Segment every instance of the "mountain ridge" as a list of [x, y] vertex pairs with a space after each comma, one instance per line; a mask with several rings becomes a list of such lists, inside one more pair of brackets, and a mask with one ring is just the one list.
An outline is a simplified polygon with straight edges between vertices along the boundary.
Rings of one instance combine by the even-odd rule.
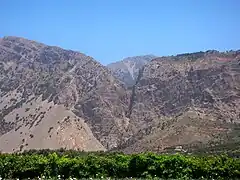
[[13, 152], [31, 149], [47, 148], [54, 149], [58, 148], [77, 149], [85, 151], [110, 150], [119, 150], [129, 153], [147, 151], [162, 152], [165, 148], [184, 144], [218, 142], [230, 141], [234, 143], [240, 141], [234, 127], [240, 124], [240, 50], [225, 52], [211, 51], [181, 54], [176, 56], [160, 57], [151, 57], [134, 74], [135, 78], [131, 85], [123, 82], [121, 78], [116, 77], [109, 68], [102, 65], [91, 57], [78, 52], [47, 45], [25, 39], [10, 37], [0, 39], [0, 125], [0, 151], [7, 152]]
[[[87, 121], [91, 116], [98, 116], [99, 121], [110, 119], [107, 123], [114, 129], [116, 128], [114, 118], [111, 114], [117, 110], [107, 110], [114, 108], [114, 103], [118, 102], [120, 111], [121, 111], [121, 93], [116, 92], [119, 88], [124, 90], [124, 87], [113, 78], [108, 70], [92, 58], [81, 53], [65, 50], [59, 48], [21, 39], [16, 39], [12, 38], [4, 38], [0, 45], [1, 51], [1, 70], [2, 70], [0, 82], [1, 96], [3, 100], [1, 108], [1, 119], [3, 125], [3, 129], [8, 129], [11, 133], [6, 132], [1, 136], [0, 143], [9, 151], [16, 148], [16, 142], [5, 141], [12, 136], [19, 141], [17, 144], [21, 144], [28, 139], [28, 146], [24, 145], [24, 148], [32, 148], [38, 146], [33, 144], [32, 139], [41, 138], [37, 141], [44, 143], [50, 141], [55, 141], [56, 138], [60, 139], [55, 146], [53, 142], [50, 147], [61, 147], [62, 139], [70, 138], [69, 135], [73, 139], [65, 142], [67, 146], [74, 148], [75, 141], [79, 141], [86, 135], [86, 139], [75, 148], [89, 149], [84, 147], [86, 142], [90, 147], [93, 144], [101, 144], [97, 148], [104, 149], [101, 143], [106, 142], [105, 146], [112, 146], [116, 142], [114, 135], [110, 136], [110, 130], [106, 128], [101, 128], [102, 124], [97, 125], [91, 123], [91, 119]], [[45, 134], [54, 133], [42, 138], [41, 128], [39, 124], [42, 124], [48, 128], [50, 122], [49, 118], [55, 114], [57, 110], [65, 112], [61, 116], [51, 120], [54, 129]], [[94, 133], [101, 131], [108, 134], [104, 136], [96, 134], [93, 136], [91, 131], [84, 130], [85, 135], [79, 135], [74, 141], [73, 134], [74, 132], [78, 133], [82, 126], [94, 129]], [[69, 126], [65, 125], [65, 121], [70, 122], [70, 127], [72, 127], [72, 133], [67, 132], [61, 134], [59, 131], [62, 126], [64, 132]], [[38, 137], [30, 138], [29, 131], [37, 131]], [[97, 112], [92, 112], [95, 106], [99, 107], [100, 103], [102, 107]], [[88, 135], [90, 139], [95, 139], [95, 143], [89, 143]], [[21, 133], [22, 140], [16, 137]], [[100, 140], [96, 140], [95, 136], [98, 136]], [[32, 106], [37, 106], [34, 111]], [[27, 136], [22, 134], [26, 131]], [[117, 129], [113, 134], [118, 133]], [[43, 147], [48, 147], [48, 145], [43, 145]], [[90, 105], [91, 112], [88, 110]], [[81, 127], [77, 126], [82, 123]], [[36, 128], [32, 125], [36, 124]], [[21, 110], [21, 113], [16, 112]], [[79, 118], [80, 123], [77, 123]], [[86, 125], [85, 121], [89, 122]]]

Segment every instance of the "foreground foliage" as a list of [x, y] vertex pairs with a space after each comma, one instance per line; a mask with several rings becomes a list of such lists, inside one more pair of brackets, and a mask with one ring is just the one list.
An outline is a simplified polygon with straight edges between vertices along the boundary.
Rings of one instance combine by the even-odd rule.
[[175, 154], [177, 155], [159, 155], [150, 153], [127, 155], [119, 153], [111, 153], [107, 154], [101, 153], [75, 153], [71, 152], [65, 153], [57, 151], [58, 152], [46, 152], [48, 153], [31, 152], [19, 154], [0, 154], [0, 178], [26, 178], [49, 177], [57, 177], [59, 176], [67, 178], [71, 177], [80, 178], [98, 178], [102, 177], [123, 178], [127, 177], [144, 178], [154, 178], [154, 177], [175, 179], [180, 178], [189, 178], [194, 179], [205, 178], [214, 178], [231, 179], [240, 177], [240, 159], [234, 158], [230, 158], [226, 156], [191, 156]]

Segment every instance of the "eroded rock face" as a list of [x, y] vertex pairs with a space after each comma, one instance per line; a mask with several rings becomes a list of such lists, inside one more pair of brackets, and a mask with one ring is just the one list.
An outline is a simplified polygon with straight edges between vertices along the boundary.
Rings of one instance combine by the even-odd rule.
[[[170, 116], [181, 112], [188, 107], [197, 107], [207, 109], [213, 109], [218, 110], [222, 113], [226, 111], [225, 118], [230, 119], [236, 119], [239, 112], [239, 108], [240, 72], [240, 68], [239, 64], [240, 52], [233, 55], [226, 55], [221, 58], [221, 54], [217, 55], [213, 55], [211, 54], [195, 60], [171, 61], [172, 60], [157, 59], [145, 66], [141, 77], [136, 86], [136, 102], [140, 102], [149, 107], [154, 106], [157, 110], [156, 114]], [[224, 104], [229, 106], [233, 113], [231, 113], [225, 108], [220, 106]]]
[[216, 51], [210, 51], [157, 58], [147, 63], [137, 71], [133, 73], [134, 79], [131, 89], [112, 75], [109, 69], [103, 66], [90, 57], [78, 52], [59, 48], [16, 37], [4, 37], [0, 42], [0, 151], [9, 152], [31, 149], [51, 148], [52, 149], [64, 147], [70, 149], [78, 149], [87, 151], [104, 150], [121, 150], [125, 152], [162, 151], [167, 147], [185, 144], [200, 143], [207, 143], [211, 141], [223, 141], [236, 139], [233, 128], [240, 125], [240, 51], [232, 51], [225, 53], [220, 53]]
[[[10, 134], [20, 126], [25, 128], [25, 131], [33, 131], [33, 126], [45, 121], [47, 113], [46, 108], [50, 103], [52, 108], [49, 111], [49, 114], [55, 108], [61, 107], [61, 117], [53, 117], [55, 124], [53, 129], [58, 129], [60, 125], [55, 122], [60, 122], [71, 112], [74, 119], [80, 118], [88, 126], [101, 147], [108, 148], [118, 145], [118, 135], [125, 131], [123, 128], [124, 123], [124, 114], [126, 110], [127, 97], [124, 86], [117, 81], [110, 73], [108, 69], [104, 67], [92, 58], [83, 54], [76, 52], [46, 45], [21, 38], [13, 37], [4, 37], [0, 42], [0, 94], [1, 98], [0, 107], [1, 135]], [[44, 108], [45, 115], [36, 111], [29, 113], [33, 108], [39, 109]], [[39, 104], [34, 107], [30, 104], [34, 104], [40, 96]], [[1, 148], [5, 149], [2, 145], [4, 137], [0, 137]], [[69, 138], [66, 132], [62, 138]], [[89, 137], [83, 143], [88, 144]], [[76, 129], [72, 133], [79, 133]], [[15, 136], [19, 135], [20, 131], [16, 131], [19, 132]], [[43, 136], [40, 132], [38, 135]], [[59, 140], [58, 144], [63, 141]], [[91, 136], [86, 132], [87, 136]], [[88, 150], [87, 145], [85, 150]]]
[[[218, 134], [225, 133], [230, 130], [227, 123], [240, 123], [240, 58], [240, 52], [218, 53], [214, 51], [209, 51], [197, 56], [190, 54], [173, 57], [160, 58], [155, 59], [144, 67], [139, 75], [139, 79], [134, 87], [129, 108], [129, 116], [132, 125], [137, 130], [134, 138], [123, 146], [127, 152], [135, 151], [154, 150], [163, 148], [172, 145], [190, 143], [197, 141], [206, 142], [214, 139], [213, 136]], [[140, 128], [141, 132], [137, 132]]]

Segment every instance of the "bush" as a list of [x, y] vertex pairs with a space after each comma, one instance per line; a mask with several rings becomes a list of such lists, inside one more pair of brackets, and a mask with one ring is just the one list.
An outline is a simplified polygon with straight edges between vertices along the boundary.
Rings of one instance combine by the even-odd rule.
[[127, 155], [120, 153], [102, 153], [104, 152], [90, 153], [67, 151], [61, 150], [54, 152], [50, 150], [44, 150], [40, 151], [32, 151], [16, 154], [0, 154], [0, 178], [21, 178], [19, 179], [27, 178], [33, 178], [45, 176], [46, 177], [56, 177], [59, 175], [66, 178], [72, 177], [79, 178], [97, 178], [102, 177], [123, 178], [127, 177], [146, 178], [152, 178], [156, 177], [161, 178], [169, 178], [173, 179], [184, 178], [198, 179], [201, 178], [208, 179], [212, 178], [231, 179], [240, 177], [240, 159], [235, 158], [231, 158], [225, 155], [211, 156], [202, 156], [172, 155], [159, 155], [150, 153]]

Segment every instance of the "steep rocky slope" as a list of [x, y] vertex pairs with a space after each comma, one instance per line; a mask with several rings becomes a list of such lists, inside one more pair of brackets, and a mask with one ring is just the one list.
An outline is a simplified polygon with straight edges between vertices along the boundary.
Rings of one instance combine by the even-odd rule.
[[5, 37], [0, 40], [0, 151], [9, 152], [31, 149], [48, 148], [54, 149], [62, 147], [70, 149], [78, 149], [87, 151], [104, 150], [121, 150], [125, 152], [156, 151], [162, 151], [169, 147], [174, 147], [178, 145], [191, 146], [210, 144], [220, 144], [227, 141], [233, 144], [240, 141], [239, 131], [240, 117], [240, 51], [232, 51], [225, 53], [211, 51], [156, 58], [143, 65], [136, 66], [138, 70], [131, 69], [134, 81], [131, 88], [118, 80], [107, 67], [103, 66], [90, 57], [78, 52], [59, 48], [16, 37]]
[[128, 120], [123, 117], [126, 110], [127, 96], [124, 87], [110, 74], [109, 70], [90, 57], [80, 53], [46, 45], [21, 38], [13, 37], [4, 37], [0, 42], [0, 125], [0, 150], [5, 151], [13, 151], [34, 148], [57, 148], [62, 147], [86, 150], [104, 150], [118, 145], [119, 135], [125, 132], [124, 127], [128, 125]]
[[145, 64], [149, 62], [153, 59], [157, 57], [153, 55], [142, 55], [144, 56], [139, 56], [129, 57], [117, 62], [109, 64], [107, 67], [111, 70], [114, 76], [121, 81], [126, 85], [131, 87], [131, 86], [135, 84], [139, 71]]
[[[160, 151], [169, 146], [173, 146], [181, 144], [191, 144], [217, 142], [215, 143], [230, 141], [229, 135], [240, 124], [240, 51], [233, 51], [226, 53], [220, 53], [216, 51], [208, 51], [198, 53], [186, 54], [170, 57], [164, 57], [155, 59], [144, 67], [139, 75], [138, 80], [132, 91], [131, 103], [129, 106], [129, 117], [136, 130], [134, 137], [126, 143], [122, 145], [122, 149], [127, 152], [136, 152], [148, 150]], [[238, 137], [231, 136], [231, 141]]]

